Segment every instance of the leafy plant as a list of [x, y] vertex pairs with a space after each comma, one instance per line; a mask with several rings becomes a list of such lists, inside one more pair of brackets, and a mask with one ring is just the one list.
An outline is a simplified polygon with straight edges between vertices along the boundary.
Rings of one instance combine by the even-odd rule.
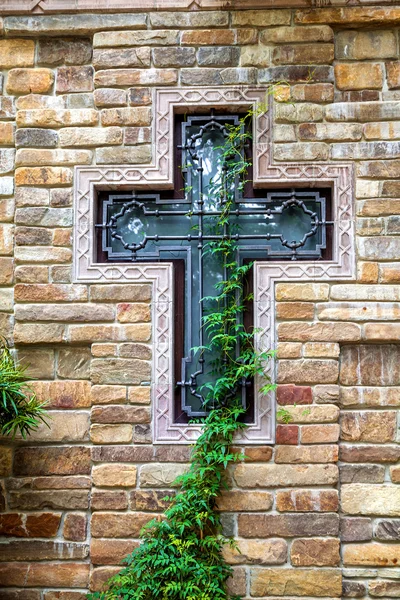
[[[270, 353], [258, 353], [253, 346], [254, 330], [246, 331], [242, 317], [245, 305], [252, 298], [244, 292], [244, 283], [252, 264], [239, 264], [236, 243], [227, 226], [231, 208], [235, 200], [234, 193], [235, 186], [244, 187], [249, 163], [246, 159], [244, 148], [250, 137], [247, 123], [252, 114], [247, 114], [237, 126], [227, 126], [226, 142], [222, 148], [223, 178], [210, 183], [207, 196], [212, 199], [215, 216], [211, 221], [210, 230], [220, 237], [205, 247], [205, 252], [218, 259], [225, 277], [216, 287], [216, 296], [203, 298], [209, 309], [201, 324], [205, 332], [205, 345], [192, 350], [200, 362], [206, 353], [211, 359], [211, 369], [209, 381], [201, 387], [209, 413], [202, 423], [202, 431], [193, 448], [189, 470], [176, 481], [180, 489], [177, 495], [169, 499], [170, 505], [163, 517], [152, 521], [142, 530], [140, 546], [125, 559], [126, 567], [110, 580], [107, 591], [89, 594], [89, 600], [238, 600], [230, 595], [226, 584], [233, 569], [224, 562], [223, 549], [225, 544], [235, 544], [223, 537], [218, 509], [218, 498], [222, 491], [228, 488], [225, 476], [227, 467], [244, 457], [231, 451], [231, 447], [235, 434], [246, 428], [243, 419], [245, 411], [240, 401], [240, 392], [244, 383], [263, 374], [265, 361], [269, 359]], [[265, 393], [272, 387], [267, 383], [260, 392]]]
[[30, 389], [28, 383], [28, 378], [25, 374], [25, 369], [18, 364], [14, 359], [5, 341], [1, 339], [0, 346], [0, 428], [3, 435], [14, 437], [19, 432], [24, 439], [27, 435], [36, 430], [41, 422], [46, 423], [46, 412], [44, 408], [46, 402], [40, 402], [35, 395]]

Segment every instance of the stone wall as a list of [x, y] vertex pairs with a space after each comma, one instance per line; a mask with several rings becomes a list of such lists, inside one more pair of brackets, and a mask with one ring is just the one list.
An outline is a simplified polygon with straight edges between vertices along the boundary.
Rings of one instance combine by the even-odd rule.
[[88, 589], [98, 590], [136, 544], [141, 526], [164, 508], [163, 498], [189, 459], [188, 446], [152, 445], [150, 387], [151, 335], [151, 288], [143, 284], [72, 284], [72, 189], [75, 165], [147, 163], [151, 161], [152, 88], [163, 86], [212, 86], [281, 83], [274, 92], [274, 161], [355, 161], [356, 167], [355, 197], [358, 261], [356, 282], [279, 283], [275, 288], [279, 359], [277, 401], [293, 415], [290, 424], [277, 424], [276, 446], [245, 447], [246, 460], [229, 473], [233, 489], [220, 502], [226, 534], [237, 537], [241, 554], [227, 552], [227, 559], [236, 567], [231, 589], [247, 598], [399, 597], [400, 481], [397, 411], [400, 401], [400, 236], [400, 114], [399, 7], [295, 9], [134, 14], [6, 16], [1, 24], [0, 55], [3, 91], [0, 101], [0, 299], [0, 331], [17, 346], [19, 356], [38, 381], [33, 384], [40, 397], [49, 398], [52, 421], [26, 442], [3, 440], [0, 449], [0, 530], [7, 538], [0, 552], [0, 595], [3, 600], [83, 600]]

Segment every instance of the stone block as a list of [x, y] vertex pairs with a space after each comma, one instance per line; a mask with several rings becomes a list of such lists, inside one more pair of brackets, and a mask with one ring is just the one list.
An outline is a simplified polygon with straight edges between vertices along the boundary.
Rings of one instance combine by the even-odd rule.
[[277, 359], [288, 358], [301, 358], [302, 354], [302, 344], [300, 343], [282, 342], [277, 344], [276, 355]]
[[24, 367], [28, 376], [37, 379], [52, 379], [54, 376], [54, 350], [50, 349], [18, 349], [18, 359]]
[[208, 86], [221, 85], [224, 83], [223, 82], [220, 69], [206, 68], [193, 68], [189, 69], [183, 68], [181, 71], [181, 83], [184, 85], [204, 85]]
[[71, 169], [60, 167], [21, 167], [16, 170], [15, 179], [16, 186], [68, 186], [72, 184], [73, 175]]
[[[67, 418], [64, 411], [51, 411], [48, 421], [49, 425], [44, 424], [40, 424], [36, 430], [30, 434], [29, 442], [45, 442], [60, 443], [83, 442], [89, 440], [89, 414], [82, 411], [69, 412]], [[17, 436], [20, 441], [20, 436]]]
[[48, 148], [56, 147], [58, 143], [58, 135], [56, 131], [36, 128], [18, 129], [16, 133], [15, 142], [17, 147], [35, 148], [39, 147]]
[[335, 7], [331, 7], [320, 9], [309, 9], [296, 11], [295, 22], [301, 24], [327, 23], [341, 25], [369, 24], [368, 26], [376, 24], [379, 26], [393, 24], [397, 21], [399, 14], [397, 7], [392, 8], [356, 6], [358, 7], [347, 7], [343, 8]]
[[398, 467], [390, 467], [390, 476], [393, 483], [400, 483], [400, 468]]
[[106, 107], [127, 106], [127, 91], [118, 89], [110, 89], [106, 88], [102, 89], [95, 89], [93, 96], [95, 105], [100, 108]]
[[276, 430], [276, 443], [282, 445], [297, 445], [299, 438], [299, 427], [295, 425], [277, 425]]
[[356, 517], [346, 517], [341, 519], [340, 526], [340, 538], [342, 542], [351, 542], [370, 541], [372, 538], [372, 522], [370, 518]]
[[54, 66], [63, 64], [70, 65], [80, 65], [90, 62], [92, 55], [92, 47], [91, 40], [83, 38], [79, 39], [64, 38], [49, 39], [44, 38], [39, 40], [38, 45], [38, 57], [37, 55], [38, 64], [42, 64]]
[[[120, 48], [116, 49], [112, 48], [102, 48], [94, 49], [93, 54], [93, 64], [96, 69], [106, 69], [120, 67], [150, 67], [151, 59], [151, 52], [149, 47], [140, 47], [138, 48]], [[168, 66], [166, 65], [155, 65], [156, 66]], [[176, 65], [167, 65], [171, 67]]]
[[18, 149], [16, 155], [16, 165], [24, 166], [29, 165], [34, 166], [43, 165], [47, 169], [48, 169], [47, 165], [69, 165], [73, 166], [81, 164], [91, 164], [93, 155], [91, 151], [85, 150], [64, 150], [58, 149], [52, 150], [38, 149]]
[[[59, 380], [54, 381], [34, 381], [29, 385], [39, 398], [46, 399], [49, 403], [49, 407], [66, 409], [85, 408], [89, 407], [91, 404], [90, 392], [91, 388], [90, 383], [86, 381], [72, 380], [65, 381]], [[73, 413], [66, 420], [73, 419], [74, 414], [78, 414], [84, 416], [85, 413]], [[79, 349], [77, 349], [77, 362], [83, 356], [79, 354]], [[52, 413], [53, 416], [57, 414], [61, 419], [61, 413]], [[60, 368], [60, 364], [58, 362], [58, 372]]]
[[248, 492], [236, 490], [230, 490], [225, 492], [224, 492], [217, 502], [218, 509], [221, 511], [232, 512], [243, 512], [266, 511], [273, 507], [273, 495], [269, 492], [264, 491], [256, 492]]
[[137, 385], [150, 380], [151, 374], [151, 365], [146, 361], [135, 359], [111, 359], [93, 359], [91, 366], [91, 379], [94, 384], [119, 384]]
[[15, 284], [15, 299], [19, 302], [32, 302], [36, 303], [45, 302], [69, 302], [86, 301], [88, 297], [87, 294], [87, 287], [83, 285], [43, 284]]
[[0, 142], [2, 146], [14, 146], [15, 130], [15, 125], [12, 123], [1, 122], [0, 125]]
[[299, 567], [315, 566], [320, 567], [331, 566], [339, 566], [340, 558], [339, 552], [340, 548], [340, 543], [338, 539], [295, 539], [291, 547], [290, 556], [292, 565]]
[[328, 342], [308, 342], [304, 344], [304, 357], [309, 358], [337, 358], [340, 353], [340, 347], [338, 343]]
[[339, 417], [339, 408], [333, 405], [324, 404], [323, 406], [316, 405], [302, 406], [287, 406], [286, 409], [290, 414], [292, 421], [296, 423], [322, 423], [337, 422]]
[[341, 439], [345, 441], [359, 441], [377, 443], [384, 443], [394, 441], [395, 439], [397, 427], [396, 422], [396, 414], [392, 411], [367, 411], [363, 412], [344, 412], [341, 418]]
[[9, 494], [9, 504], [10, 508], [29, 511], [34, 510], [52, 509], [53, 510], [86, 510], [89, 506], [89, 492], [86, 490], [57, 490], [35, 491], [30, 490], [28, 491], [11, 491]]
[[[216, 47], [204, 47], [199, 49], [197, 53], [197, 60], [200, 67], [233, 67], [238, 65], [240, 57], [240, 49], [236, 47], [225, 46], [218, 46]], [[216, 33], [220, 33], [218, 30]]]
[[57, 68], [57, 74], [56, 93], [90, 92], [93, 90], [94, 85], [93, 80], [94, 74], [94, 70], [92, 66], [66, 66]]
[[145, 302], [151, 300], [151, 286], [144, 284], [108, 284], [104, 285], [91, 285], [90, 290], [90, 297], [92, 301], [101, 302]]
[[1, 560], [5, 562], [9, 560], [12, 561], [28, 561], [34, 556], [36, 560], [60, 560], [68, 558], [77, 560], [87, 558], [89, 548], [81, 544], [67, 544], [60, 542], [31, 540], [27, 541], [18, 541], [10, 541], [2, 547]]
[[93, 385], [91, 388], [91, 396], [93, 404], [117, 404], [122, 403], [123, 405], [126, 401], [126, 387], [121, 385]]
[[[275, 112], [275, 119], [277, 123], [301, 123], [305, 121], [309, 123], [314, 122], [321, 121], [323, 117], [323, 109], [319, 104], [303, 103], [298, 104], [277, 104]], [[292, 284], [277, 284], [280, 285], [294, 285]], [[302, 284], [303, 286], [308, 284]]]
[[285, 563], [287, 558], [287, 543], [283, 540], [275, 539], [269, 540], [238, 540], [236, 549], [228, 546], [224, 546], [223, 554], [224, 558], [227, 563], [232, 565], [237, 564], [250, 564], [273, 565]]
[[395, 517], [400, 515], [400, 489], [395, 486], [355, 484], [342, 485], [342, 509], [345, 514], [360, 515], [374, 515], [387, 517], [391, 516]]
[[100, 510], [124, 510], [128, 508], [128, 500], [126, 491], [121, 491], [101, 490], [93, 489], [91, 495], [91, 509], [95, 511]]
[[34, 513], [26, 515], [22, 513], [10, 513], [0, 515], [0, 535], [27, 538], [36, 537], [47, 538], [56, 537], [61, 520], [61, 514], [57, 513]]
[[130, 443], [132, 440], [132, 425], [112, 425], [92, 424], [90, 431], [90, 438], [92, 443], [97, 444], [107, 444]]
[[140, 531], [146, 523], [157, 516], [157, 514], [151, 513], [131, 512], [129, 513], [97, 512], [92, 516], [91, 527], [91, 533], [94, 538], [122, 538], [139, 537]]
[[142, 466], [140, 470], [140, 486], [145, 488], [148, 487], [159, 487], [163, 488], [176, 485], [175, 482], [176, 478], [187, 472], [187, 465], [177, 464], [168, 464], [154, 463], [152, 464]]
[[340, 446], [340, 457], [343, 462], [354, 463], [396, 463], [400, 458], [400, 448], [397, 446], [383, 445], [366, 445], [362, 446]]
[[45, 189], [39, 188], [21, 188], [16, 190], [15, 194], [15, 198], [16, 206], [20, 207], [33, 206], [44, 206], [49, 205], [49, 191]]
[[0, 227], [0, 255], [12, 255], [13, 251], [14, 237], [14, 226], [10, 224], [2, 224]]
[[206, 30], [184, 31], [181, 35], [181, 45], [210, 46], [214, 45], [219, 46], [228, 46], [235, 43], [235, 32], [230, 29], [221, 29], [217, 30]]
[[358, 121], [363, 122], [376, 121], [399, 120], [398, 106], [398, 102], [337, 102], [326, 107], [326, 121], [351, 121], [349, 122]]
[[365, 60], [374, 59], [395, 58], [397, 55], [397, 41], [394, 31], [386, 30], [374, 30], [368, 31], [346, 30], [338, 32], [336, 39], [336, 58], [347, 60]]
[[232, 472], [232, 477], [237, 486], [244, 488], [288, 487], [297, 487], [305, 485], [331, 485], [336, 483], [338, 478], [338, 468], [334, 465], [285, 465], [265, 464], [261, 465], [249, 464], [235, 466]]
[[78, 146], [78, 147], [119, 145], [122, 144], [123, 138], [123, 130], [119, 127], [90, 128], [84, 127], [75, 128], [75, 127], [62, 129], [60, 132], [60, 145], [65, 147], [72, 146], [70, 147]]
[[278, 383], [312, 384], [325, 383], [336, 383], [338, 378], [339, 370], [337, 361], [331, 360], [308, 359], [296, 360], [298, 361], [280, 360], [278, 366]]
[[93, 109], [39, 109], [35, 110], [19, 110], [17, 116], [17, 127], [28, 127], [53, 128], [77, 126], [88, 126], [97, 125], [98, 121], [98, 112]]
[[253, 45], [247, 45], [242, 48], [241, 53], [240, 62], [241, 66], [260, 67], [268, 67], [270, 64], [270, 52], [269, 48], [265, 47], [264, 47], [257, 44]]
[[335, 490], [293, 490], [291, 491], [278, 491], [276, 498], [276, 507], [279, 512], [337, 512], [339, 504], [338, 492]]
[[296, 464], [297, 463], [324, 463], [322, 464], [337, 462], [338, 458], [338, 450], [337, 446], [332, 444], [333, 445], [320, 445], [312, 446], [296, 447], [289, 445], [277, 446], [275, 452], [275, 463], [279, 464], [284, 463]]
[[117, 148], [113, 147], [99, 148], [96, 149], [96, 162], [99, 164], [128, 164], [126, 165], [137, 164], [150, 163], [152, 156], [152, 148], [150, 144], [146, 145], [143, 145], [131, 147], [130, 146]]
[[[173, 46], [178, 45], [179, 31], [169, 30], [157, 31], [149, 30], [147, 31], [105, 31], [94, 35], [93, 44], [94, 48], [114, 47], [149, 46]], [[181, 13], [180, 18], [184, 17]], [[120, 28], [124, 30], [129, 28]]]
[[101, 113], [102, 126], [148, 126], [151, 122], [151, 109], [146, 107], [127, 107], [123, 108], [117, 108], [103, 109]]
[[377, 580], [369, 582], [369, 593], [371, 597], [387, 598], [400, 597], [400, 582], [396, 581]]
[[340, 466], [341, 482], [344, 483], [383, 483], [385, 476], [385, 468], [380, 465], [348, 465], [344, 464]]
[[329, 155], [329, 147], [325, 144], [321, 142], [315, 142], [312, 144], [298, 142], [293, 144], [289, 143], [274, 146], [274, 158], [278, 161], [312, 161], [327, 160]]
[[398, 545], [393, 545], [377, 543], [370, 544], [362, 544], [364, 545], [354, 544], [343, 546], [343, 564], [346, 566], [372, 566], [395, 567], [400, 559], [400, 549]]
[[223, 27], [229, 25], [229, 15], [226, 11], [178, 12], [157, 12], [159, 11], [150, 13], [150, 21], [153, 28], [156, 29], [168, 27], [183, 29], [212, 27]]
[[276, 301], [307, 301], [307, 302], [328, 300], [329, 292], [329, 284], [322, 284], [307, 283], [303, 284], [297, 283], [284, 283], [276, 285]]
[[124, 445], [126, 446], [117, 445], [115, 446], [100, 446], [92, 447], [92, 458], [93, 462], [122, 463], [136, 463], [151, 462], [155, 458], [152, 446], [144, 446]]
[[359, 325], [352, 323], [313, 323], [291, 322], [289, 323], [282, 323], [278, 324], [278, 335], [280, 340], [285, 341], [294, 341], [307, 342], [311, 341], [318, 342], [347, 342], [356, 341], [361, 339], [361, 329]]
[[7, 477], [11, 475], [13, 457], [12, 448], [3, 446], [0, 449], [0, 477]]
[[71, 513], [65, 516], [63, 534], [64, 539], [72, 541], [83, 541], [86, 539], [87, 523], [87, 514]]
[[41, 68], [34, 69], [18, 68], [14, 68], [9, 71], [7, 79], [7, 84], [6, 88], [8, 93], [14, 95], [34, 93], [40, 94], [49, 92], [53, 86], [54, 80], [54, 75], [53, 70]]
[[129, 102], [131, 106], [143, 106], [148, 105], [152, 103], [152, 92], [151, 88], [137, 87], [139, 88], [131, 88], [129, 91]]
[[304, 45], [283, 45], [275, 47], [272, 54], [272, 61], [277, 65], [319, 64], [332, 64], [334, 57], [334, 48], [333, 44], [310, 43], [310, 41]]
[[341, 125], [330, 123], [303, 123], [298, 126], [298, 135], [300, 140], [311, 141], [327, 141], [331, 140], [336, 141], [357, 141], [361, 139], [363, 134], [363, 126], [360, 124], [339, 124]]
[[[62, 378], [71, 379], [89, 379], [90, 373], [90, 366], [91, 354], [89, 348], [68, 348], [59, 350], [57, 369], [57, 375]], [[90, 399], [86, 399], [87, 405], [91, 404]], [[89, 386], [88, 391], [90, 397], [90, 388]]]
[[276, 595], [280, 596], [290, 594], [296, 596], [300, 595], [304, 596], [321, 597], [328, 596], [331, 598], [340, 597], [342, 592], [342, 577], [339, 569], [305, 569], [282, 568], [278, 569], [251, 569], [251, 583], [250, 592], [252, 597], [258, 597]]
[[333, 67], [317, 65], [290, 65], [288, 66], [281, 66], [268, 68], [259, 70], [259, 83], [269, 83], [285, 81], [287, 83], [308, 83], [312, 77], [313, 83], [324, 82], [332, 83], [334, 80], [334, 72]]
[[374, 538], [385, 541], [393, 541], [400, 540], [400, 519], [382, 519], [377, 522], [375, 526], [374, 533]]
[[31, 67], [34, 65], [35, 45], [34, 40], [6, 39], [2, 39], [0, 42], [0, 68], [5, 69], [12, 69], [16, 67]]
[[334, 38], [333, 30], [328, 25], [319, 25], [317, 26], [304, 26], [276, 27], [272, 29], [267, 29], [260, 32], [260, 40], [262, 44], [285, 44], [308, 43], [312, 40], [313, 43], [318, 42], [332, 42]]
[[129, 423], [135, 424], [138, 423], [146, 423], [150, 422], [150, 412], [148, 408], [144, 407], [126, 406], [117, 405], [113, 406], [99, 406], [92, 409], [92, 423], [112, 424]]
[[128, 401], [133, 404], [150, 404], [151, 398], [151, 390], [150, 386], [133, 386], [128, 389]]
[[399, 385], [400, 381], [400, 368], [397, 361], [399, 352], [397, 345], [383, 344], [375, 345], [360, 345], [354, 346], [350, 345], [342, 348], [340, 367], [340, 382], [345, 385], [371, 385], [376, 386], [395, 385]]
[[232, 12], [232, 25], [239, 27], [253, 26], [258, 27], [267, 27], [281, 25], [289, 25], [291, 20], [291, 14], [289, 10], [248, 10], [244, 11]]
[[91, 461], [90, 454], [90, 448], [82, 446], [64, 447], [57, 447], [32, 447], [16, 448], [13, 469], [14, 476], [66, 475], [83, 475], [90, 474]]
[[147, 510], [153, 511], [164, 510], [168, 507], [170, 503], [163, 499], [167, 496], [174, 496], [175, 492], [173, 490], [147, 491], [148, 490], [141, 491], [137, 490], [130, 493], [130, 497], [131, 507], [137, 510]]
[[100, 14], [88, 13], [72, 15], [67, 14], [55, 15], [21, 16], [7, 17], [5, 28], [8, 34], [22, 37], [32, 34], [32, 32], [39, 36], [49, 36], [53, 37], [64, 36], [79, 36], [91, 34], [101, 31], [114, 30], [128, 30], [146, 29], [147, 25], [147, 18], [144, 13], [132, 13], [114, 14], [110, 13]]
[[124, 142], [126, 146], [127, 145], [150, 144], [152, 140], [152, 131], [150, 127], [127, 127], [125, 130]]
[[298, 320], [302, 319], [309, 320], [314, 320], [314, 305], [307, 302], [285, 302], [283, 303], [278, 303], [276, 306], [276, 315], [278, 319], [283, 320]]
[[358, 243], [358, 249], [360, 258], [364, 260], [396, 260], [400, 249], [400, 241], [395, 237], [383, 237], [371, 238], [359, 238]]
[[339, 438], [340, 429], [338, 424], [329, 424], [325, 425], [306, 425], [302, 426], [301, 431], [301, 444], [310, 444], [333, 443], [337, 442]]
[[92, 470], [92, 474], [94, 485], [98, 487], [135, 487], [137, 478], [137, 470], [136, 466], [125, 464], [119, 464], [114, 463], [110, 464], [95, 465]]
[[392, 61], [387, 63], [386, 64], [386, 68], [387, 80], [389, 89], [400, 89], [400, 61]]
[[36, 344], [59, 343], [64, 342], [65, 326], [61, 324], [48, 324], [44, 328], [42, 324], [31, 323], [33, 324], [28, 324], [16, 323], [14, 330], [14, 341], [18, 344]]
[[170, 48], [155, 48], [152, 52], [153, 62], [155, 67], [189, 67], [194, 65], [196, 61], [196, 51], [194, 48], [184, 47], [172, 47]]
[[142, 70], [133, 68], [115, 69], [97, 71], [95, 75], [95, 83], [96, 87], [120, 86], [133, 86], [142, 85], [147, 86], [151, 85], [158, 86], [168, 86], [176, 84], [178, 79], [178, 72], [174, 69], [146, 69]]
[[0, 285], [8, 285], [12, 284], [13, 278], [13, 259], [6, 257], [0, 257]]
[[121, 564], [122, 560], [137, 547], [138, 543], [131, 540], [125, 540], [97, 539], [93, 539], [90, 548], [90, 554], [91, 562], [95, 565], [104, 565]]

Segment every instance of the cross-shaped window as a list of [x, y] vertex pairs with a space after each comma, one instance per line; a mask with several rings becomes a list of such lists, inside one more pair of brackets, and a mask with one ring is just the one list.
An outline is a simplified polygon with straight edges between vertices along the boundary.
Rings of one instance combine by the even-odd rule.
[[[134, 190], [130, 193], [103, 193], [99, 222], [99, 251], [107, 261], [157, 262], [162, 261], [173, 263], [175, 276], [175, 324], [174, 341], [176, 401], [174, 419], [177, 423], [205, 415], [203, 385], [210, 376], [210, 363], [213, 357], [201, 352], [193, 352], [192, 348], [204, 345], [203, 317], [210, 308], [205, 298], [216, 295], [215, 286], [225, 276], [218, 262], [207, 250], [209, 243], [215, 241], [217, 235], [209, 225], [219, 215], [221, 198], [214, 195], [215, 186], [225, 181], [223, 149], [230, 127], [247, 127], [240, 115], [212, 114], [194, 115], [176, 119], [175, 192], [144, 193]], [[229, 222], [221, 236], [235, 241], [238, 262], [264, 260], [317, 260], [330, 258], [331, 250], [332, 227], [329, 189], [285, 189], [253, 190], [250, 172], [246, 185], [235, 182], [233, 191], [234, 199], [229, 215]], [[241, 392], [243, 405], [247, 407], [248, 418], [252, 419], [252, 404], [253, 386], [251, 381], [244, 381]], [[251, 326], [251, 308], [243, 318], [247, 327]], [[250, 152], [250, 146], [242, 152]]]

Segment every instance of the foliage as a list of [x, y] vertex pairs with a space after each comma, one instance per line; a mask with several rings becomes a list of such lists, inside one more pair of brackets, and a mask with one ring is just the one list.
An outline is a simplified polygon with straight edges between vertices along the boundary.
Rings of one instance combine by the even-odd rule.
[[24, 439], [27, 435], [36, 430], [41, 422], [46, 423], [46, 413], [44, 407], [46, 403], [39, 401], [36, 396], [30, 389], [28, 383], [28, 379], [25, 373], [25, 369], [16, 363], [4, 339], [0, 346], [0, 422], [1, 434], [14, 437], [17, 433], [21, 434]]
[[[246, 331], [242, 318], [245, 305], [252, 298], [244, 292], [244, 282], [250, 271], [252, 264], [239, 264], [234, 240], [227, 227], [230, 210], [234, 201], [234, 188], [243, 188], [249, 164], [245, 157], [244, 148], [250, 137], [247, 125], [251, 115], [247, 114], [238, 126], [227, 126], [226, 142], [222, 148], [223, 178], [210, 184], [208, 194], [214, 203], [215, 217], [211, 226], [215, 233], [222, 234], [220, 239], [208, 243], [204, 251], [220, 261], [224, 278], [217, 286], [216, 296], [202, 299], [211, 307], [203, 318], [206, 344], [193, 350], [201, 361], [206, 353], [212, 358], [211, 377], [202, 390], [209, 413], [202, 423], [202, 432], [193, 447], [189, 471], [177, 480], [180, 489], [176, 496], [168, 499], [171, 503], [164, 516], [150, 522], [143, 530], [141, 545], [125, 559], [126, 567], [109, 581], [108, 592], [89, 594], [89, 599], [118, 600], [234, 600], [227, 588], [227, 580], [232, 573], [231, 567], [224, 562], [223, 545], [234, 543], [223, 537], [220, 519], [217, 509], [218, 497], [227, 486], [225, 475], [227, 467], [244, 457], [230, 449], [235, 434], [246, 427], [243, 421], [244, 410], [239, 399], [242, 384], [263, 373], [263, 364], [271, 356], [267, 353], [257, 353], [253, 345], [254, 330]], [[262, 389], [263, 394], [271, 387], [267, 384]]]

